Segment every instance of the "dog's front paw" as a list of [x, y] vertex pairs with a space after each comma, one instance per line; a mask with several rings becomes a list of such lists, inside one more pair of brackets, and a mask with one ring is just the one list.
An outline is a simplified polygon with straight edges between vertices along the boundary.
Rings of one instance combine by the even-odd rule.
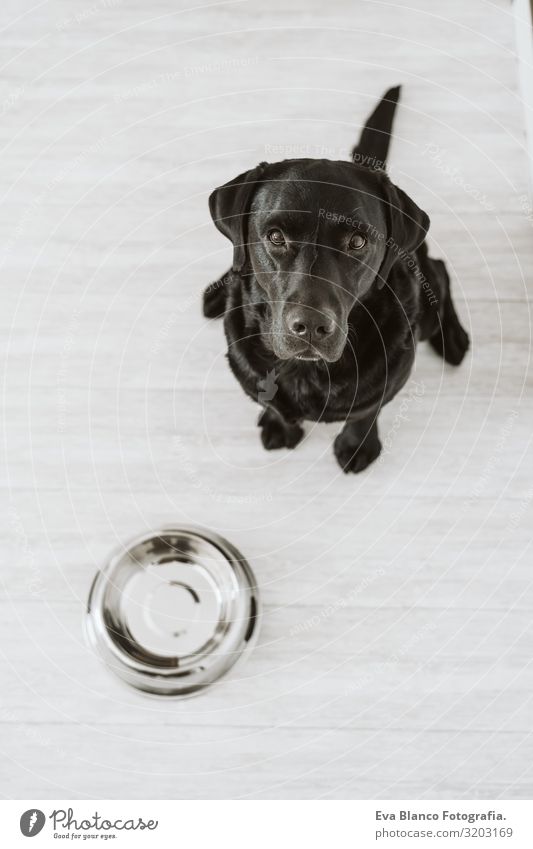
[[304, 429], [296, 424], [285, 424], [281, 421], [267, 415], [263, 415], [258, 422], [261, 429], [261, 440], [263, 445], [266, 450], [274, 450], [282, 448], [294, 448], [300, 442], [304, 435]]
[[379, 455], [382, 447], [379, 438], [373, 438], [356, 445], [351, 441], [346, 439], [341, 432], [336, 438], [334, 442], [334, 450], [335, 456], [339, 464], [345, 473], [357, 473], [362, 471], [368, 467]]

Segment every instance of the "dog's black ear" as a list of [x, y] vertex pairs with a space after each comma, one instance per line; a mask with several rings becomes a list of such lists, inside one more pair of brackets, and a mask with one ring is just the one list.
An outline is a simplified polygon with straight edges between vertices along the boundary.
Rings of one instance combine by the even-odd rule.
[[378, 287], [381, 288], [386, 283], [391, 268], [395, 261], [417, 249], [423, 242], [427, 234], [430, 224], [429, 216], [417, 206], [408, 195], [396, 186], [386, 176], [384, 184], [384, 199], [387, 227], [386, 252], [378, 273]]
[[252, 197], [263, 176], [267, 163], [262, 161], [257, 167], [242, 174], [212, 192], [209, 198], [209, 207], [212, 219], [220, 232], [233, 242], [234, 247], [233, 270], [237, 272], [242, 270], [247, 260], [248, 222]]

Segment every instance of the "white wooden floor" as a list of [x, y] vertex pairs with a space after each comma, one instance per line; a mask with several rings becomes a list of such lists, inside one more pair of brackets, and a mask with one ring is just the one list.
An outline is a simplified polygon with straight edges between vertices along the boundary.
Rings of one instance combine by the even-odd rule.
[[[533, 607], [531, 533], [533, 514], [530, 284], [533, 271], [533, 218], [528, 216], [523, 121], [517, 86], [511, 4], [505, 0], [386, 0], [174, 2], [5, 0], [1, 16], [0, 236], [4, 441], [0, 698], [0, 792], [4, 797], [53, 798], [346, 798], [532, 797], [533, 791]], [[426, 348], [420, 349], [412, 382], [382, 416], [383, 460], [357, 478], [341, 475], [330, 450], [335, 427], [315, 426], [295, 453], [263, 453], [255, 427], [257, 411], [228, 372], [221, 324], [205, 322], [200, 313], [201, 288], [228, 267], [231, 251], [208, 217], [208, 191], [260, 160], [298, 155], [344, 157], [378, 95], [397, 82], [405, 85], [391, 158], [392, 176], [431, 214], [433, 251], [448, 261], [461, 314], [472, 335], [472, 351], [460, 370], [449, 368]], [[81, 632], [84, 608], [93, 575], [114, 546], [147, 529], [173, 521], [203, 523], [227, 535], [248, 555], [258, 576], [265, 612], [259, 644], [247, 663], [203, 697], [180, 703], [149, 700], [118, 685], [87, 649]]]

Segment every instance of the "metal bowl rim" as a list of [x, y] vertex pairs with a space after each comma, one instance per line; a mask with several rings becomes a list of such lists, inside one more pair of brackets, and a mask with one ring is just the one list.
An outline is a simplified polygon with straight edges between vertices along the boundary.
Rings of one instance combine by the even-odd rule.
[[[91, 584], [84, 622], [84, 634], [89, 645], [113, 675], [117, 679], [129, 690], [134, 689], [139, 693], [152, 698], [181, 699], [200, 695], [219, 680], [227, 676], [251, 651], [257, 639], [262, 615], [262, 606], [254, 573], [248, 561], [236, 547], [225, 538], [203, 526], [193, 524], [173, 525], [169, 523], [153, 530], [142, 533], [131, 539], [129, 543], [118, 544], [106, 561], [105, 565], [97, 571]], [[145, 677], [141, 663], [136, 667], [128, 665], [126, 654], [112, 650], [116, 647], [112, 640], [105, 638], [106, 628], [101, 632], [95, 627], [94, 612], [101, 613], [100, 606], [93, 604], [96, 592], [101, 584], [103, 589], [118, 560], [136, 546], [155, 537], [186, 534], [203, 540], [218, 549], [233, 567], [237, 566], [242, 571], [246, 588], [250, 595], [250, 604], [254, 605], [252, 630], [248, 639], [229, 667], [204, 684], [198, 684], [186, 692], [177, 691], [170, 672], [166, 679], [169, 683], [165, 686], [164, 673], [158, 668], [145, 665], [146, 674], [150, 672], [161, 677], [159, 689], [145, 690], [133, 683], [133, 677], [143, 681]], [[119, 669], [114, 669], [110, 659], [116, 660], [119, 665]], [[121, 666], [128, 679], [119, 671]]]

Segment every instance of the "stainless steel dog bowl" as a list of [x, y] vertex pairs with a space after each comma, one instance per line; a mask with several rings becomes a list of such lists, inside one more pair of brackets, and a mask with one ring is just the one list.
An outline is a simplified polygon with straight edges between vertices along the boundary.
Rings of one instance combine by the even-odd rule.
[[128, 547], [115, 554], [105, 568], [96, 575], [90, 592], [86, 621], [86, 631], [91, 644], [108, 668], [133, 687], [150, 694], [173, 697], [190, 695], [206, 688], [227, 672], [251, 646], [258, 630], [259, 602], [255, 580], [249, 564], [229, 542], [202, 528], [177, 527], [164, 529], [135, 539]]

